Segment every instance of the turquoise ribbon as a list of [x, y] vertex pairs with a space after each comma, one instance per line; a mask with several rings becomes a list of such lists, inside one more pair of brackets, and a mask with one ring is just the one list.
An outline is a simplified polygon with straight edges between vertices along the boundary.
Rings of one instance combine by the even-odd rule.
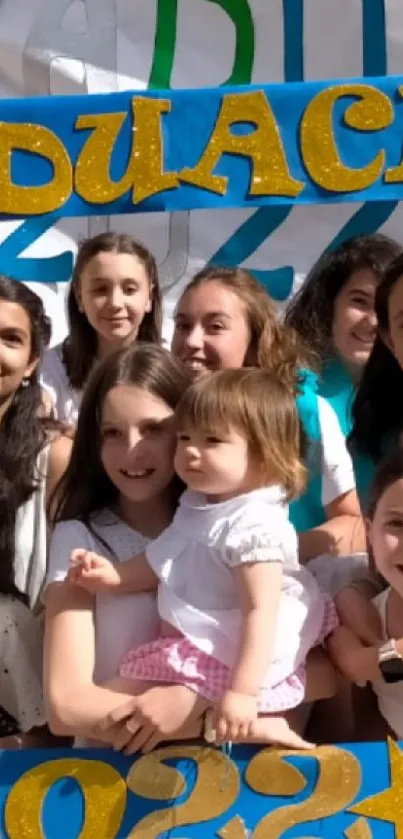
[[310, 371], [302, 369], [301, 374], [300, 392], [296, 399], [296, 403], [301, 422], [308, 439], [308, 452], [306, 465], [308, 469], [308, 480], [305, 492], [299, 499], [290, 504], [290, 519], [298, 532], [303, 532], [319, 525], [326, 521], [326, 515], [321, 500], [322, 475], [321, 470], [321, 432], [319, 420], [318, 401], [318, 377]]

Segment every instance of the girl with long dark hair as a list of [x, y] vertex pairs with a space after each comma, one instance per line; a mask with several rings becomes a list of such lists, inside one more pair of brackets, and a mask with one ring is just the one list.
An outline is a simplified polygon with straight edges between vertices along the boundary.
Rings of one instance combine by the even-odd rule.
[[[47, 502], [56, 483], [67, 465], [71, 447], [71, 440], [61, 433], [57, 424], [44, 416], [43, 395], [38, 379], [38, 364], [50, 337], [50, 322], [45, 314], [42, 302], [26, 285], [0, 275], [0, 669], [0, 745], [2, 736], [26, 733], [44, 724], [46, 720], [42, 699], [41, 674], [42, 639], [41, 626], [34, 614], [38, 603], [46, 571], [47, 549]], [[12, 739], [6, 741], [6, 746], [13, 745]]]

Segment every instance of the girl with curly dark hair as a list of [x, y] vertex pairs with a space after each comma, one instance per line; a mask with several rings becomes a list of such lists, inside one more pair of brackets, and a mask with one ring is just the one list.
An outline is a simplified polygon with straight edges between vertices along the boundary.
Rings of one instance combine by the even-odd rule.
[[371, 352], [376, 336], [376, 315], [374, 305], [376, 289], [386, 268], [402, 251], [401, 245], [381, 233], [353, 238], [332, 251], [326, 251], [311, 269], [302, 286], [290, 303], [285, 316], [285, 323], [294, 328], [302, 340], [307, 343], [316, 354], [320, 362], [319, 393], [329, 401], [337, 414], [344, 434], [348, 434], [351, 429], [351, 405], [355, 388], [360, 379]]

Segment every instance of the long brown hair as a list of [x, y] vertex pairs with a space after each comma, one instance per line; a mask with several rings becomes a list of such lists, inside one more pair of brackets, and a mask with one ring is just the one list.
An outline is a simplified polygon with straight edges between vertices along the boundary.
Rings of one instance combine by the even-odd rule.
[[147, 248], [129, 235], [112, 232], [105, 232], [83, 241], [77, 254], [67, 300], [67, 306], [69, 333], [63, 345], [63, 360], [71, 387], [80, 390], [84, 387], [96, 356], [97, 348], [97, 335], [84, 313], [79, 310], [77, 295], [83, 270], [90, 260], [103, 252], [134, 255], [143, 263], [152, 291], [152, 304], [150, 312], [146, 313], [139, 329], [137, 339], [160, 344], [162, 327], [162, 305], [156, 260]]
[[241, 268], [217, 267], [206, 267], [196, 274], [184, 291], [182, 297], [191, 291], [209, 282], [217, 282], [229, 290], [238, 297], [243, 306], [251, 337], [245, 360], [245, 366], [256, 366], [278, 375], [283, 382], [295, 385], [299, 378], [299, 370], [304, 367], [316, 368], [317, 359], [302, 342], [295, 330], [280, 323], [275, 304], [265, 289], [248, 270]]
[[[83, 395], [70, 462], [56, 489], [51, 503], [55, 511], [54, 520], [80, 519], [91, 531], [93, 515], [103, 508], [114, 508], [118, 502], [119, 492], [106, 473], [101, 460], [101, 437], [100, 426], [102, 407], [106, 396], [110, 390], [119, 384], [133, 385], [146, 391], [161, 399], [174, 411], [182, 395], [189, 384], [189, 377], [180, 364], [163, 348], [155, 344], [137, 342], [104, 358], [91, 373]], [[174, 507], [181, 487], [174, 477], [172, 485]]]

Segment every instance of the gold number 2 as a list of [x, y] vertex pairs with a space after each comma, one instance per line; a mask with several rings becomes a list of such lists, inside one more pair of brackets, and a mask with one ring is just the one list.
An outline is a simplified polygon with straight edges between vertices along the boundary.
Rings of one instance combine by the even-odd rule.
[[283, 758], [297, 755], [316, 758], [319, 765], [318, 779], [314, 790], [306, 800], [278, 808], [262, 818], [253, 833], [253, 839], [278, 839], [289, 827], [334, 815], [346, 809], [358, 794], [361, 784], [361, 770], [359, 762], [352, 753], [334, 746], [322, 746], [309, 753], [268, 749], [258, 753], [251, 761], [246, 769], [245, 780], [254, 791], [266, 795], [294, 795], [306, 787], [306, 780], [297, 768], [285, 762]]
[[206, 822], [216, 818], [225, 812], [236, 801], [240, 787], [239, 775], [236, 765], [218, 750], [197, 746], [172, 746], [155, 751], [137, 761], [130, 770], [127, 780], [128, 787], [135, 795], [154, 800], [168, 800], [177, 798], [185, 791], [186, 785], [181, 771], [165, 764], [165, 760], [173, 758], [189, 758], [197, 763], [197, 780], [189, 798], [182, 804], [149, 813], [136, 825], [130, 835], [130, 839], [155, 839], [163, 832], [178, 827]]

